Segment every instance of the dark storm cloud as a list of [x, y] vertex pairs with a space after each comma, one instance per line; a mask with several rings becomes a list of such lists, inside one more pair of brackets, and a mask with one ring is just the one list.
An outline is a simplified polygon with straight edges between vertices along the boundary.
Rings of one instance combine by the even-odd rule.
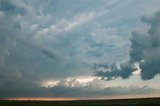
[[[136, 31], [132, 32], [132, 36], [130, 40], [131, 42], [130, 60], [128, 62], [120, 64], [120, 68], [119, 70], [115, 64], [110, 65], [109, 71], [100, 71], [102, 70], [97, 71], [95, 75], [97, 76], [101, 76], [102, 78], [106, 78], [109, 80], [113, 79], [111, 78], [122, 77], [124, 80], [133, 74], [131, 73], [137, 69], [134, 67], [134, 63], [138, 62], [141, 70], [141, 78], [144, 80], [148, 80], [154, 78], [154, 76], [160, 73], [160, 12], [157, 13], [155, 13], [153, 17], [142, 17], [142, 21], [145, 23], [148, 23], [150, 26], [149, 30], [143, 31]], [[95, 68], [94, 69], [95, 71]]]
[[100, 64], [95, 63], [93, 66], [93, 69], [96, 70], [99, 68], [109, 69], [107, 68], [109, 68], [108, 64], [102, 63], [98, 63]]
[[108, 70], [106, 71], [102, 71], [100, 70], [96, 72], [95, 76], [101, 76], [103, 80], [104, 79], [106, 78], [107, 80], [111, 80], [116, 78], [119, 77], [123, 77], [121, 78], [125, 79], [132, 75], [132, 72], [136, 69], [132, 68], [134, 67], [133, 64], [129, 63], [131, 62], [126, 62], [121, 64], [120, 63], [120, 67], [119, 69], [115, 63], [114, 63], [108, 66]]
[[7, 0], [0, 0], [0, 10], [1, 10], [11, 15], [20, 14], [25, 14], [26, 12], [26, 10], [24, 8], [15, 6], [13, 3], [13, 1]]
[[[143, 80], [146, 80], [154, 78], [154, 76], [160, 73], [160, 53], [159, 55], [160, 49], [160, 16], [160, 12], [156, 12], [153, 17], [142, 17], [142, 21], [148, 23], [150, 26], [150, 28], [147, 32], [146, 30], [146, 34], [142, 34], [138, 32], [134, 34], [133, 34], [132, 38], [133, 37], [131, 41], [132, 41], [131, 50], [130, 54], [135, 54], [135, 55], [131, 55], [131, 59], [132, 58], [139, 56], [138, 58], [133, 61], [135, 61], [139, 62], [141, 70], [141, 76]], [[141, 50], [134, 50], [135, 48], [137, 49], [141, 48]], [[137, 53], [137, 56], [134, 56], [136, 55]], [[137, 37], [138, 36], [140, 37]], [[136, 42], [137, 41], [139, 42]]]

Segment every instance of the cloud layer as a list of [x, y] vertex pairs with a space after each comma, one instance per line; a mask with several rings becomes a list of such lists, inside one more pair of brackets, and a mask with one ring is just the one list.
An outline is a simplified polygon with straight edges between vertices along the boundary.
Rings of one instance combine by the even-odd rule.
[[[0, 0], [0, 94], [0, 98], [5, 97], [44, 96], [57, 97], [63, 96], [67, 97], [71, 96], [75, 97], [87, 96], [98, 96], [117, 95], [113, 93], [122, 94], [130, 94], [132, 91], [130, 86], [134, 85], [132, 80], [127, 87], [124, 87], [123, 80], [129, 81], [127, 78], [133, 75], [132, 72], [137, 70], [138, 65], [141, 69], [142, 80], [151, 79], [159, 73], [159, 16], [159, 12], [152, 17], [143, 17], [142, 21], [148, 24], [144, 28], [142, 23], [139, 19], [143, 14], [150, 15], [159, 9], [160, 2], [156, 0], [114, 0], [110, 1], [102, 0], [79, 0], [81, 1], [74, 0], [70, 0], [66, 2], [66, 0], [12, 0]], [[96, 75], [108, 80], [102, 84], [100, 79], [92, 82], [92, 84], [84, 83], [87, 79], [77, 79], [77, 76], [92, 76], [94, 72], [92, 71], [99, 71]], [[139, 84], [135, 84], [137, 90], [135, 93], [139, 91], [143, 93], [150, 92], [150, 86], [144, 87]], [[48, 88], [44, 87], [41, 82], [50, 80], [55, 80], [59, 82], [51, 82], [51, 84], [56, 86]], [[119, 82], [110, 84], [110, 80], [118, 78], [118, 77], [122, 77]], [[143, 29], [139, 31], [134, 31], [130, 41], [129, 40], [132, 31], [139, 28], [139, 27]], [[72, 81], [66, 82], [67, 77], [73, 79]], [[148, 84], [142, 82], [144, 86]], [[127, 61], [125, 62], [121, 64], [121, 61]], [[94, 86], [100, 86], [100, 89]], [[70, 86], [66, 86], [67, 82]], [[122, 91], [126, 88], [126, 92]], [[71, 86], [76, 84], [76, 87]], [[82, 80], [83, 84], [80, 83]], [[140, 90], [141, 88], [145, 90]]]

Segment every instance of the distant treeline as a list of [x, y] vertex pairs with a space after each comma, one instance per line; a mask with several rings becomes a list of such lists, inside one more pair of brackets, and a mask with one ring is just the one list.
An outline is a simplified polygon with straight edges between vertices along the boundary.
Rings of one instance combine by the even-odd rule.
[[104, 100], [82, 100], [66, 101], [33, 101], [35, 100], [29, 101], [24, 101], [8, 100], [0, 100], [0, 106], [160, 106], [160, 98], [141, 98], [137, 99], [120, 99]]

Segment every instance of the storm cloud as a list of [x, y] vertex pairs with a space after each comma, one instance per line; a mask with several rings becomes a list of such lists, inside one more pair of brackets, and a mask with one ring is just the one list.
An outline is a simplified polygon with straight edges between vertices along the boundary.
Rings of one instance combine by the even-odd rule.
[[[78, 84], [75, 84], [79, 82], [73, 82], [75, 81], [67, 82], [75, 86], [66, 85], [66, 81], [61, 81], [63, 82], [59, 82], [56, 86], [52, 87], [48, 87], [48, 88], [41, 86], [36, 86], [35, 84], [28, 86], [29, 85], [23, 86], [11, 87], [5, 90], [4, 89], [3, 87], [0, 88], [1, 98], [5, 98], [10, 97], [12, 98], [23, 97], [21, 96], [26, 97], [61, 97], [78, 98], [82, 99], [89, 98], [103, 97], [112, 96], [117, 96], [133, 94], [135, 95], [138, 94], [145, 94], [158, 92], [158, 90], [151, 88], [146, 85], [141, 87], [130, 85], [132, 86], [125, 87], [121, 86], [107, 87], [99, 89], [94, 88], [97, 83], [93, 81], [92, 83], [89, 83], [85, 86], [76, 86]], [[17, 89], [20, 92], [18, 93], [17, 94]], [[27, 84], [26, 82], [25, 84]]]
[[[0, 98], [19, 97], [79, 97], [106, 96], [132, 94], [149, 93], [157, 87], [156, 83], [147, 84], [144, 80], [151, 79], [156, 75], [159, 74], [159, 29], [159, 13], [157, 13], [151, 17], [142, 17], [142, 20], [147, 27], [133, 32], [133, 29], [143, 26], [142, 22], [138, 19], [143, 14], [153, 14], [153, 11], [159, 10], [160, 1], [154, 0], [114, 0], [110, 1], [104, 0], [93, 0], [95, 1], [87, 0], [67, 0], [43, 0], [0, 0]], [[141, 70], [140, 74], [142, 79], [132, 76], [134, 71], [137, 71], [137, 64]], [[75, 80], [67, 82], [70, 78]], [[126, 79], [130, 76], [133, 80]], [[95, 80], [95, 76], [92, 74], [95, 74], [97, 79]], [[142, 85], [138, 82], [142, 81]], [[125, 79], [124, 84], [122, 79]], [[92, 81], [89, 83], [85, 81]], [[130, 37], [131, 32], [132, 32], [132, 36]], [[106, 80], [101, 80], [100, 78], [104, 79]]]
[[[154, 78], [154, 76], [160, 73], [160, 53], [159, 55], [160, 49], [160, 12], [158, 12], [153, 15], [155, 16], [150, 17], [144, 16], [141, 18], [142, 22], [146, 23], [150, 25], [150, 28], [146, 30], [142, 29], [141, 29], [137, 31], [133, 31], [130, 39], [131, 43], [130, 52], [130, 60], [127, 62], [121, 63], [119, 69], [116, 64], [111, 64], [107, 71], [100, 71], [102, 70], [97, 71], [95, 75], [97, 76], [101, 76], [104, 80], [105, 77], [108, 81], [117, 77], [121, 77], [124, 79], [125, 79], [132, 75], [133, 72], [137, 70], [137, 69], [134, 64], [138, 63], [141, 70], [141, 78], [144, 80], [148, 80]], [[94, 67], [93, 69], [95, 70]]]
[[107, 71], [100, 71], [100, 70], [97, 72], [96, 72], [95, 76], [99, 76], [103, 78], [102, 79], [110, 80], [114, 79], [118, 77], [123, 77], [121, 78], [125, 79], [132, 75], [132, 72], [136, 69], [132, 66], [134, 65], [129, 62], [125, 62], [125, 63], [120, 64], [120, 68], [119, 69], [115, 63], [114, 63], [110, 65], [109, 66]]

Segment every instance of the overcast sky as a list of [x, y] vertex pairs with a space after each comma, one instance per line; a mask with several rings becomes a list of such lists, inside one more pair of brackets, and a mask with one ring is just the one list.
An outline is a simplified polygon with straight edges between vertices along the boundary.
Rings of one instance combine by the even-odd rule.
[[44, 98], [48, 97], [59, 98], [78, 98], [82, 99], [87, 98], [113, 98], [122, 97], [159, 96], [160, 90], [159, 78], [160, 68], [160, 0], [0, 0], [0, 98], [40, 97]]

